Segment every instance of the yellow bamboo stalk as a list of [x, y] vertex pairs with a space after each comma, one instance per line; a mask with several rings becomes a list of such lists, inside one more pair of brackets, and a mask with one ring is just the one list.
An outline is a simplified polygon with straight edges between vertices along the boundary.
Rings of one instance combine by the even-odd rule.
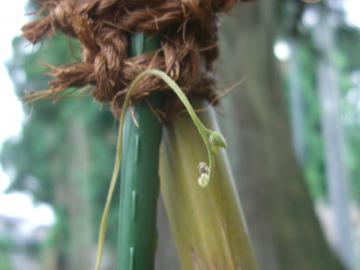
[[[163, 140], [160, 158], [160, 169], [161, 189], [170, 223], [181, 263], [182, 269], [187, 270], [253, 270], [257, 269], [255, 260], [250, 243], [240, 204], [226, 157], [224, 150], [216, 156], [214, 176], [207, 187], [203, 188], [198, 185], [199, 172], [198, 167], [199, 162], [207, 161], [207, 153], [202, 140], [188, 114], [183, 114], [164, 129]], [[199, 114], [206, 127], [217, 130], [218, 128], [213, 108]]]

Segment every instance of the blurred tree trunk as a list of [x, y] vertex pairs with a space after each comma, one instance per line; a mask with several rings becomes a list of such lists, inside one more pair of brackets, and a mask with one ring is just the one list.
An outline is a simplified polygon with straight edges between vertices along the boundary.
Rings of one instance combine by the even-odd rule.
[[[60, 157], [60, 155], [56, 155], [51, 158], [51, 171], [53, 179], [60, 180], [54, 182], [54, 205], [58, 206], [56, 214], [57, 218], [57, 234], [56, 232], [54, 242], [57, 245], [53, 245], [52, 249], [47, 251], [44, 256], [45, 258], [45, 269], [50, 270], [71, 270], [70, 268], [69, 261], [66, 255], [67, 243], [68, 239], [65, 233], [68, 229], [68, 223], [63, 221], [67, 219], [66, 211], [67, 191], [66, 189], [67, 185], [66, 181], [59, 181], [65, 179], [65, 173], [62, 169], [63, 160]], [[47, 253], [53, 253], [54, 258], [50, 258], [52, 257]]]
[[95, 246], [93, 238], [93, 228], [91, 220], [90, 195], [88, 178], [89, 166], [88, 139], [85, 125], [81, 119], [76, 118], [69, 124], [69, 131], [70, 149], [77, 149], [69, 154], [69, 167], [67, 171], [66, 181], [67, 187], [66, 200], [66, 204], [69, 217], [70, 255], [70, 269], [74, 270], [79, 269], [91, 269], [94, 264]]
[[279, 76], [273, 54], [273, 46], [276, 29], [276, 18], [279, 14], [277, 5], [282, 2], [273, 0], [263, 0], [256, 3], [239, 6], [232, 18], [224, 20], [222, 58], [220, 62], [223, 77], [227, 84], [234, 83], [242, 77], [247, 77], [245, 81], [237, 92], [227, 99], [224, 107], [219, 109], [225, 111], [227, 116], [233, 115], [228, 119], [219, 122], [225, 124], [226, 135], [229, 140], [229, 152], [235, 176], [241, 179], [238, 185], [241, 200], [243, 204], [246, 218], [260, 268], [268, 270], [289, 269], [293, 270], [314, 269], [343, 269], [328, 247], [318, 222], [303, 178], [297, 164], [292, 145], [286, 107], [283, 98]]
[[[54, 199], [57, 206], [57, 229], [55, 234], [56, 238], [53, 240], [56, 244], [51, 250], [47, 250], [44, 256], [44, 265], [46, 269], [71, 270], [91, 269], [95, 262], [94, 258], [96, 249], [95, 242], [93, 238], [93, 226], [91, 218], [92, 212], [90, 207], [89, 174], [89, 154], [88, 137], [86, 127], [82, 118], [73, 118], [62, 135], [64, 144], [68, 144], [69, 147], [59, 149], [59, 153], [52, 157], [51, 166], [53, 177], [56, 181], [54, 184]], [[75, 149], [76, 151], [69, 152], [68, 149]]]
[[341, 113], [340, 104], [341, 99], [340, 88], [338, 79], [339, 75], [333, 58], [336, 53], [335, 39], [336, 23], [338, 19], [335, 12], [327, 11], [322, 11], [320, 20], [314, 30], [313, 35], [318, 48], [322, 53], [317, 68], [317, 79], [321, 108], [322, 135], [324, 140], [325, 154], [325, 163], [328, 186], [328, 198], [333, 211], [333, 223], [335, 231], [333, 246], [346, 266], [350, 269], [354, 269], [356, 264], [354, 258], [352, 241], [348, 197], [348, 172], [345, 162], [345, 142], [344, 133], [340, 117]]
[[156, 253], [156, 265], [155, 269], [160, 270], [180, 270], [180, 264], [179, 260], [175, 246], [174, 239], [171, 231], [169, 222], [163, 200], [162, 196], [158, 203], [157, 229], [159, 233], [157, 234], [158, 239], [158, 243]]
[[299, 51], [296, 38], [295, 40], [291, 40], [289, 44], [291, 52], [291, 60], [290, 58], [288, 77], [289, 75], [289, 96], [290, 110], [291, 122], [292, 138], [296, 156], [298, 163], [302, 166], [304, 162], [305, 153], [304, 114], [304, 108], [303, 95], [301, 87], [301, 72], [299, 64]]

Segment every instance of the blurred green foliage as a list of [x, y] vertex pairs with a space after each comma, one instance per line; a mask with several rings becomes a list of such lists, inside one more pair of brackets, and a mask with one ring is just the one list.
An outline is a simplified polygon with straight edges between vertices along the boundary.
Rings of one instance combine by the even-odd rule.
[[[358, 28], [350, 27], [341, 27], [338, 31], [338, 36], [337, 40], [340, 60], [339, 63], [341, 79], [340, 81], [343, 99], [342, 102], [342, 108], [344, 128], [347, 143], [346, 152], [347, 163], [349, 171], [350, 182], [350, 192], [352, 199], [360, 206], [360, 122], [360, 50], [360, 31]], [[350, 101], [348, 97], [351, 93], [357, 95], [357, 101]]]
[[311, 194], [316, 199], [322, 198], [326, 196], [326, 186], [324, 162], [324, 151], [321, 133], [320, 113], [319, 104], [319, 99], [316, 87], [316, 80], [315, 76], [316, 72], [316, 67], [313, 62], [316, 53], [311, 43], [305, 41], [299, 48], [299, 66], [302, 73], [301, 88], [303, 92], [304, 102], [304, 117], [305, 121], [304, 125], [305, 147], [304, 172], [309, 184]]
[[[305, 157], [302, 166], [306, 181], [307, 181], [311, 195], [314, 200], [327, 200], [328, 193], [326, 180], [325, 159], [321, 121], [320, 102], [317, 87], [317, 64], [321, 52], [316, 49], [313, 39], [311, 35], [311, 30], [306, 28], [297, 22], [297, 30], [295, 32], [288, 32], [283, 37], [286, 39], [294, 39], [297, 45], [297, 64], [301, 75], [300, 86], [302, 92], [304, 120], [303, 133], [305, 143], [303, 147]], [[350, 104], [346, 95], [356, 87], [359, 94], [360, 85], [354, 85], [353, 78], [355, 73], [360, 71], [360, 58], [358, 49], [360, 45], [360, 33], [359, 29], [343, 24], [336, 29], [336, 51], [333, 56], [335, 62], [337, 66], [341, 93], [341, 117], [345, 138], [345, 163], [349, 172], [349, 182], [351, 199], [360, 204], [360, 160], [359, 156], [360, 146], [360, 105]], [[288, 81], [291, 74], [285, 71], [287, 75], [284, 79]], [[287, 88], [285, 94], [290, 90]]]
[[[69, 183], [69, 170], [72, 155], [77, 149], [70, 143], [72, 134], [70, 125], [75, 119], [85, 130], [87, 145], [88, 158], [90, 165], [83, 173], [88, 177], [87, 182], [89, 194], [84, 195], [90, 199], [93, 228], [93, 237], [95, 241], [98, 226], [104, 203], [112, 170], [115, 148], [115, 123], [111, 113], [107, 108], [103, 108], [93, 100], [90, 95], [84, 97], [68, 98], [54, 102], [46, 100], [24, 105], [24, 109], [29, 118], [25, 124], [20, 139], [14, 139], [5, 143], [1, 156], [1, 161], [5, 169], [13, 170], [15, 175], [9, 190], [31, 191], [37, 201], [49, 203], [53, 206], [57, 217], [57, 221], [50, 238], [52, 243], [48, 243], [47, 247], [56, 246], [67, 257], [70, 238], [69, 215], [71, 204], [65, 202], [69, 199], [66, 193], [56, 192], [60, 189], [71, 190], [74, 186]], [[13, 61], [8, 65], [10, 74], [15, 84], [18, 95], [23, 96], [27, 90], [46, 89], [49, 78], [44, 74], [49, 68], [39, 64], [44, 63], [55, 65], [60, 65], [76, 61], [79, 52], [78, 45], [60, 34], [30, 51], [22, 38], [16, 38], [13, 43], [14, 53]], [[115, 193], [115, 200], [110, 214], [109, 231], [116, 231], [117, 227], [117, 202], [118, 197]], [[116, 243], [116, 238], [111, 238], [107, 243], [113, 247]], [[26, 80], [19, 80], [19, 73], [21, 79], [25, 74]], [[69, 185], [68, 189], [63, 185]]]
[[7, 237], [5, 236], [1, 236], [0, 239], [0, 270], [7, 270], [11, 269], [11, 266], [10, 255], [13, 250], [13, 244], [11, 240]]

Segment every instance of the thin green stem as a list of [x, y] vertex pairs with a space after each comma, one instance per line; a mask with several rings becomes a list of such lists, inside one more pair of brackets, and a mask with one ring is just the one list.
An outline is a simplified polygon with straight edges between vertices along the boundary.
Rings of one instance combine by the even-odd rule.
[[131, 97], [131, 93], [144, 78], [149, 75], [156, 76], [163, 80], [175, 93], [181, 101], [185, 107], [189, 114], [193, 122], [202, 138], [207, 149], [208, 157], [208, 169], [203, 170], [198, 180], [200, 186], [204, 187], [208, 184], [211, 179], [213, 175], [213, 171], [215, 156], [221, 148], [226, 148], [226, 142], [224, 138], [218, 131], [214, 131], [209, 129], [204, 126], [196, 114], [191, 104], [186, 96], [174, 80], [173, 80], [164, 72], [160, 70], [154, 69], [148, 69], [139, 74], [131, 84], [128, 92], [125, 99], [124, 106], [128, 106]]
[[113, 172], [109, 188], [105, 205], [102, 215], [101, 220], [100, 227], [98, 235], [98, 247], [96, 259], [96, 265], [95, 269], [100, 270], [106, 234], [108, 221], [109, 212], [113, 195], [117, 181], [118, 176], [119, 174], [122, 156], [122, 132], [124, 124], [124, 113], [122, 113], [119, 122], [117, 142], [116, 151], [116, 155]]

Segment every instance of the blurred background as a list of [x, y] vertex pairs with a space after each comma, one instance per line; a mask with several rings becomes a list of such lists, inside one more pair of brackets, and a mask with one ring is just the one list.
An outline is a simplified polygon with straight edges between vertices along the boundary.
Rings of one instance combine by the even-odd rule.
[[[242, 79], [241, 85], [223, 99], [217, 108], [219, 121], [229, 145], [228, 152], [248, 227], [260, 269], [299, 269], [327, 270], [333, 259], [341, 261], [344, 269], [360, 269], [360, 2], [356, 0], [332, 0], [308, 3], [297, 0], [259, 0], [253, 3], [242, 4], [221, 19], [220, 38], [221, 55], [217, 67], [220, 92]], [[0, 179], [0, 270], [56, 270], [89, 269], [93, 267], [96, 248], [96, 236], [111, 174], [115, 150], [116, 125], [108, 108], [100, 105], [87, 96], [55, 102], [42, 101], [35, 104], [22, 105], [18, 98], [29, 90], [46, 89], [48, 80], [44, 63], [58, 65], [76, 61], [80, 56], [77, 42], [61, 35], [33, 47], [20, 37], [20, 27], [32, 17], [25, 15], [34, 11], [34, 6], [26, 0], [6, 2], [6, 9], [0, 17], [0, 31], [2, 39], [0, 46], [0, 144], [1, 156]], [[178, 263], [164, 209], [160, 200], [158, 221], [159, 241], [157, 256], [157, 269], [179, 269]], [[116, 253], [117, 206], [116, 199], [111, 210], [104, 269], [115, 269]], [[301, 267], [301, 261], [309, 261], [315, 266], [308, 268]]]

